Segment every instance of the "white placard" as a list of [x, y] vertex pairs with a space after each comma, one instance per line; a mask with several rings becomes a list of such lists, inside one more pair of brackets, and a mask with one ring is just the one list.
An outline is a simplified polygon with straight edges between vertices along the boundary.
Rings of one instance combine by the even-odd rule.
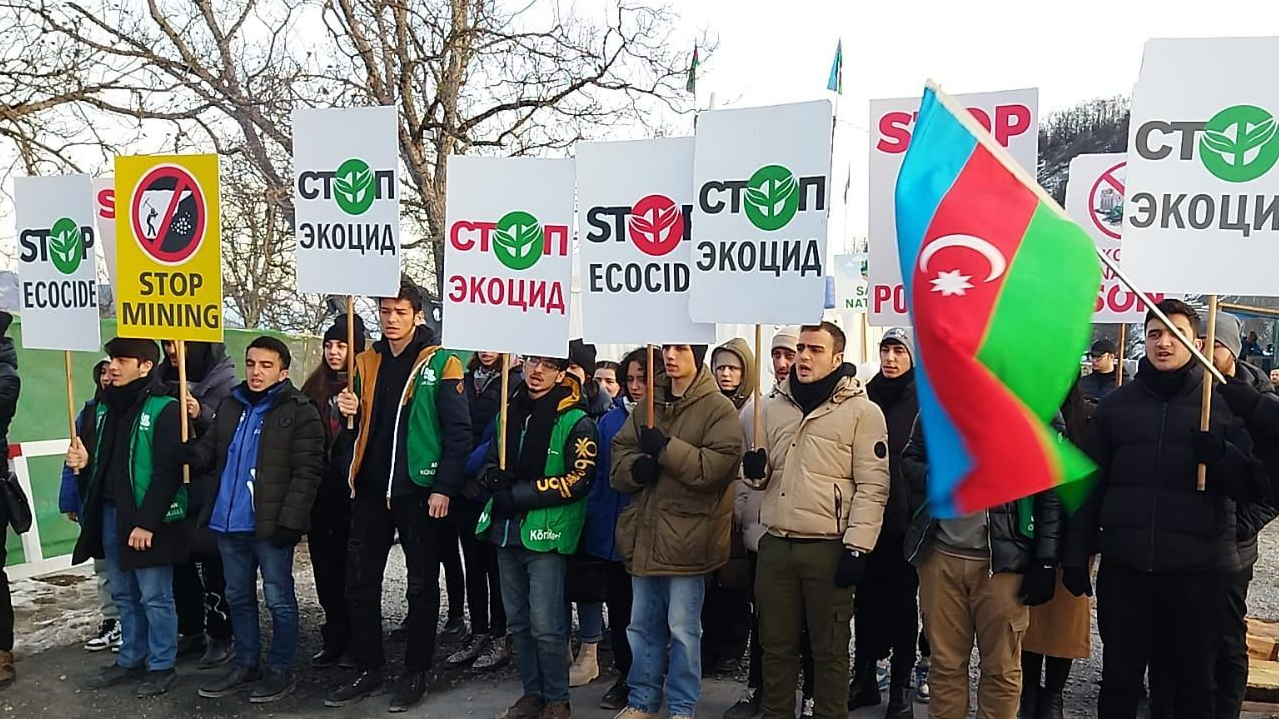
[[393, 106], [343, 109], [300, 109], [293, 111], [294, 153], [294, 194], [297, 241], [297, 285], [300, 292], [380, 296], [396, 295], [400, 284], [400, 263], [397, 111]]
[[[911, 137], [921, 97], [870, 100], [869, 196], [868, 221], [870, 301], [869, 324], [884, 327], [910, 324], [897, 247], [895, 207], [895, 189], [899, 172]], [[955, 96], [994, 136], [1033, 177], [1037, 167], [1038, 119], [1037, 110], [1038, 90], [1031, 88]]]
[[1140, 74], [1133, 93], [1128, 150], [1127, 194], [1122, 267], [1143, 290], [1148, 285], [1174, 293], [1279, 295], [1274, 269], [1279, 266], [1279, 141], [1279, 86], [1260, 78], [1257, 72], [1279, 65], [1279, 38], [1155, 39], [1146, 43]]
[[623, 142], [581, 143], [576, 146], [576, 170], [579, 206], [578, 219], [583, 335], [587, 342], [628, 344], [671, 343], [708, 344], [715, 341], [715, 324], [692, 322], [689, 311], [694, 139], [689, 137]]
[[868, 257], [867, 253], [856, 253], [852, 254], [837, 255], [834, 260], [835, 299], [834, 308], [837, 312], [851, 314], [860, 314], [868, 311], [869, 300]]
[[97, 232], [95, 228], [92, 179], [86, 174], [50, 177], [19, 177], [14, 180], [19, 261], [19, 287], [23, 347], [29, 349], [101, 352], [96, 263]]
[[695, 201], [693, 214], [690, 316], [696, 322], [779, 324], [818, 322], [822, 317], [825, 301], [825, 272], [831, 171], [832, 109], [829, 100], [766, 107], [703, 112], [697, 119], [694, 170]]
[[448, 157], [443, 335], [443, 343], [450, 348], [560, 357], [568, 355], [571, 264], [571, 243], [574, 205], [574, 161], [565, 159], [497, 158], [454, 156]]
[[92, 179], [95, 225], [98, 235], [97, 247], [99, 256], [103, 258], [106, 264], [109, 285], [112, 291], [112, 301], [114, 301], [116, 286], [116, 264], [115, 247], [116, 225], [114, 179], [110, 177]]

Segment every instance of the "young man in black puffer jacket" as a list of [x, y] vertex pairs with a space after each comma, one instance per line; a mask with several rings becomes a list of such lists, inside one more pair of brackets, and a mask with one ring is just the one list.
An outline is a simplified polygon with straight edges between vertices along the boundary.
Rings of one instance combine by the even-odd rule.
[[[975, 638], [982, 659], [977, 698], [983, 716], [1011, 717], [1017, 712], [1021, 691], [1021, 640], [1029, 624], [1029, 607], [1049, 601], [1055, 589], [1057, 560], [1063, 521], [1060, 503], [1052, 490], [970, 515], [944, 520], [933, 518], [926, 504], [915, 513], [903, 547], [908, 560], [919, 570], [920, 602], [931, 653], [929, 716], [938, 719], [963, 719], [968, 716], [969, 684], [968, 665]], [[916, 493], [925, 495], [928, 463], [922, 423], [917, 419], [901, 458], [902, 472]]]
[[[1179, 718], [1214, 716], [1214, 666], [1221, 638], [1228, 571], [1239, 564], [1235, 502], [1248, 503], [1262, 498], [1269, 491], [1259, 463], [1252, 456], [1253, 441], [1242, 420], [1229, 406], [1220, 390], [1213, 390], [1210, 431], [1199, 431], [1203, 371], [1165, 323], [1151, 312], [1145, 322], [1147, 354], [1135, 379], [1103, 399], [1089, 425], [1085, 449], [1098, 465], [1097, 482], [1089, 498], [1073, 518], [1063, 559], [1063, 584], [1076, 596], [1092, 591], [1086, 567], [1095, 536], [1102, 557], [1098, 581], [1098, 622], [1103, 644], [1103, 677], [1098, 706], [1100, 719], [1135, 718], [1143, 673], [1152, 657], [1163, 658]], [[1197, 338], [1200, 323], [1197, 312], [1180, 300], [1166, 300], [1157, 305], [1184, 337]], [[1206, 491], [1196, 490], [1197, 465], [1207, 465]]]

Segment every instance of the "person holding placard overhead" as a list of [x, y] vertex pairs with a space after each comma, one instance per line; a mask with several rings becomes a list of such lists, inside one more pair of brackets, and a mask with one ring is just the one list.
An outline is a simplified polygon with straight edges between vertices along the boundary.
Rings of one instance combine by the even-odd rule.
[[352, 650], [359, 672], [354, 679], [328, 693], [325, 706], [346, 706], [371, 694], [382, 684], [385, 661], [382, 632], [382, 582], [387, 559], [396, 531], [404, 553], [408, 577], [409, 623], [405, 662], [407, 671], [393, 692], [389, 710], [400, 713], [417, 704], [425, 693], [436, 640], [436, 626], [439, 610], [440, 524], [448, 516], [451, 498], [458, 492], [463, 465], [471, 444], [470, 417], [463, 385], [463, 366], [456, 355], [436, 344], [432, 331], [423, 326], [423, 291], [405, 277], [396, 296], [377, 299], [383, 338], [356, 358], [355, 392], [345, 388], [337, 397], [342, 415], [356, 418], [353, 454], [348, 477], [353, 496], [351, 529], [347, 567], [347, 594], [351, 616]]
[[176, 679], [178, 623], [173, 594], [173, 566], [187, 560], [186, 536], [183, 527], [188, 501], [179, 458], [181, 410], [176, 399], [166, 396], [158, 378], [159, 348], [153, 340], [114, 338], [106, 344], [111, 382], [82, 434], [67, 450], [66, 465], [79, 472], [83, 509], [80, 515], [81, 532], [72, 555], [73, 565], [92, 557], [106, 559], [112, 594], [120, 613], [122, 640], [116, 663], [105, 668], [85, 685], [90, 689], [102, 689], [132, 680], [142, 680], [136, 692], [140, 697], [166, 693]]
[[587, 413], [586, 397], [578, 377], [569, 371], [569, 358], [530, 356], [524, 359], [524, 381], [511, 392], [504, 428], [505, 461], [498, 437], [489, 446], [481, 473], [490, 498], [476, 528], [476, 535], [496, 546], [503, 600], [518, 663], [523, 695], [500, 715], [500, 719], [570, 719], [568, 629], [564, 598], [568, 558], [577, 551], [585, 518], [589, 491], [595, 476], [599, 447], [597, 428]]
[[[1097, 715], [1102, 719], [1129, 719], [1136, 716], [1145, 667], [1155, 656], [1165, 661], [1178, 716], [1211, 717], [1214, 713], [1214, 666], [1220, 641], [1227, 566], [1238, 551], [1234, 502], [1250, 502], [1267, 495], [1266, 480], [1252, 455], [1253, 443], [1242, 419], [1230, 408], [1219, 389], [1213, 389], [1209, 431], [1200, 431], [1203, 370], [1166, 324], [1151, 311], [1145, 321], [1146, 354], [1135, 378], [1103, 399], [1089, 424], [1085, 448], [1098, 467], [1095, 487], [1071, 520], [1063, 560], [1062, 584], [1075, 596], [1092, 593], [1087, 561], [1091, 543], [1099, 535], [1098, 621], [1103, 647], [1103, 668]], [[1166, 299], [1157, 304], [1184, 337], [1198, 340], [1199, 313], [1180, 300]], [[1206, 465], [1205, 491], [1196, 490], [1199, 464]]]
[[628, 676], [629, 700], [618, 719], [653, 719], [665, 694], [671, 718], [692, 718], [701, 694], [701, 613], [708, 576], [729, 561], [733, 500], [732, 484], [741, 458], [742, 435], [735, 406], [720, 390], [705, 363], [706, 345], [665, 344], [661, 351], [664, 372], [655, 376], [652, 419], [645, 403], [637, 406], [613, 441], [611, 485], [632, 498], [617, 520], [616, 543], [632, 579], [633, 599], [628, 638], [634, 661]]
[[743, 481], [764, 495], [760, 519], [767, 531], [760, 540], [756, 584], [764, 662], [762, 707], [765, 719], [794, 717], [796, 680], [799, 675], [802, 627], [807, 623], [814, 660], [814, 718], [831, 719], [847, 716], [848, 650], [854, 591], [866, 570], [867, 556], [876, 545], [889, 492], [888, 434], [882, 410], [869, 400], [852, 364], [844, 362], [845, 335], [837, 325], [826, 322], [800, 327], [795, 362], [787, 381], [770, 394], [764, 414], [763, 434], [742, 459]]

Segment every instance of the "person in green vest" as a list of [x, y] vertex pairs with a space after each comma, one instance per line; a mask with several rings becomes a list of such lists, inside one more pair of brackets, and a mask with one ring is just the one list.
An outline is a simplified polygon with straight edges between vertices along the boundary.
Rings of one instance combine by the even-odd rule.
[[382, 684], [385, 658], [382, 636], [382, 582], [388, 556], [396, 533], [405, 558], [409, 615], [404, 672], [393, 692], [388, 710], [402, 713], [418, 703], [426, 693], [435, 643], [440, 598], [438, 580], [444, 522], [449, 512], [451, 498], [459, 494], [463, 464], [471, 448], [470, 414], [463, 386], [464, 369], [456, 354], [439, 346], [424, 320], [422, 290], [405, 277], [396, 296], [377, 299], [383, 338], [356, 356], [355, 391], [344, 389], [337, 396], [338, 410], [355, 421], [353, 448], [348, 477], [351, 489], [351, 520], [347, 559], [347, 591], [352, 641], [350, 649], [359, 671], [355, 677], [327, 694], [325, 706], [346, 706], [369, 696]]
[[523, 695], [499, 719], [566, 719], [570, 718], [568, 630], [564, 599], [567, 558], [576, 552], [586, 515], [588, 494], [595, 475], [599, 449], [597, 428], [587, 414], [582, 384], [569, 372], [566, 358], [531, 356], [524, 359], [525, 379], [510, 395], [505, 426], [505, 465], [500, 460], [498, 442], [492, 442], [480, 476], [491, 495], [475, 531], [496, 546], [503, 602], [518, 659]]
[[173, 590], [173, 566], [188, 559], [183, 525], [188, 502], [178, 455], [182, 417], [177, 399], [166, 396], [154, 370], [160, 358], [159, 348], [152, 340], [115, 338], [104, 346], [110, 360], [107, 371], [111, 384], [66, 453], [66, 465], [78, 473], [81, 530], [73, 555], [73, 565], [93, 558], [106, 559], [112, 596], [120, 612], [121, 644], [116, 662], [88, 681], [86, 688], [101, 689], [132, 680], [142, 680], [137, 692], [140, 697], [164, 694], [174, 683], [178, 632]]

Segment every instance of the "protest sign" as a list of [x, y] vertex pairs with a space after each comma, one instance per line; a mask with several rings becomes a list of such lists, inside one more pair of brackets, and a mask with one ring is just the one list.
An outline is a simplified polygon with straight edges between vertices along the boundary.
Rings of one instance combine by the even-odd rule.
[[17, 177], [14, 181], [19, 259], [19, 289], [23, 348], [30, 349], [100, 352], [101, 348], [96, 265], [97, 232], [95, 228], [91, 178], [87, 174], [49, 177]]
[[116, 255], [115, 248], [116, 224], [114, 179], [110, 177], [92, 179], [95, 227], [98, 233], [98, 254], [105, 260], [108, 276], [108, 282], [112, 290], [112, 296], [114, 301], [116, 284]]
[[833, 307], [837, 312], [855, 314], [867, 312], [869, 303], [868, 256], [865, 252], [851, 254], [837, 255], [834, 259], [835, 272], [834, 281], [835, 299]]
[[115, 164], [117, 233], [117, 303], [119, 336], [217, 342], [223, 340], [218, 163], [217, 155], [117, 156]]
[[1273, 269], [1279, 265], [1279, 140], [1276, 130], [1276, 115], [1279, 111], [1279, 88], [1245, 69], [1274, 67], [1279, 61], [1279, 37], [1204, 39], [1154, 39], [1147, 42], [1138, 80], [1133, 93], [1129, 140], [1122, 269], [1138, 283], [1178, 293], [1277, 295]]
[[667, 138], [628, 142], [581, 143], [576, 146], [576, 169], [578, 192], [583, 335], [587, 342], [638, 344], [684, 343], [705, 344], [715, 341], [715, 324], [693, 322], [688, 315], [689, 295], [694, 138]]
[[690, 281], [690, 316], [696, 322], [788, 324], [820, 321], [823, 314], [832, 137], [832, 108], [829, 100], [765, 107], [702, 112], [697, 119], [694, 170], [695, 205], [692, 215], [692, 271]]
[[573, 160], [450, 156], [448, 160], [448, 186], [446, 202], [445, 293], [443, 343], [451, 348], [565, 357], [569, 338], [568, 303], [572, 269], [571, 244], [574, 203], [574, 165]]
[[[869, 195], [868, 221], [870, 302], [869, 322], [873, 326], [890, 326], [910, 324], [897, 247], [895, 208], [895, 190], [899, 171], [909, 144], [921, 98], [917, 97], [870, 100]], [[955, 96], [1013, 157], [1033, 177], [1036, 173], [1038, 142], [1037, 103], [1038, 91], [1034, 88]]]
[[[1066, 213], [1088, 232], [1102, 252], [1116, 263], [1121, 262], [1121, 238], [1123, 221], [1126, 162], [1124, 153], [1088, 154], [1077, 156], [1070, 162], [1065, 207]], [[1141, 323], [1147, 311], [1146, 303], [1122, 284], [1112, 271], [1102, 267], [1102, 283], [1098, 293], [1093, 321], [1097, 323]], [[1152, 299], [1157, 302], [1165, 297], [1161, 294], [1153, 294]]]
[[294, 151], [294, 194], [297, 240], [297, 284], [299, 291], [332, 294], [383, 296], [396, 294], [400, 281], [397, 114], [393, 106], [343, 109], [301, 109], [293, 111]]

